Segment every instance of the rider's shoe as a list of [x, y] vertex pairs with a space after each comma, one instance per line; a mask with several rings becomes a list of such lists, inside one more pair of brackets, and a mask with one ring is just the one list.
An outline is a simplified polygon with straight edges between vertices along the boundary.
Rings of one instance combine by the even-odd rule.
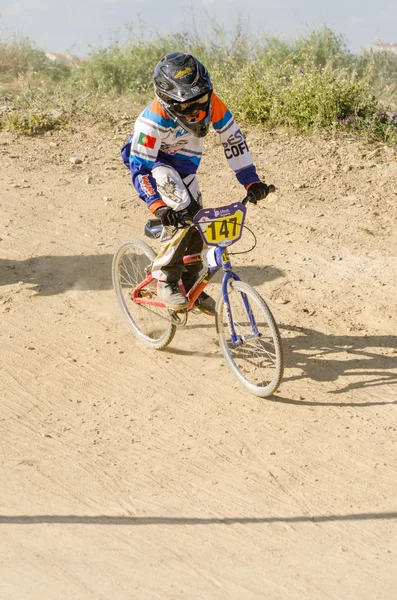
[[182, 293], [178, 283], [176, 282], [159, 281], [157, 287], [157, 292], [160, 299], [165, 303], [166, 307], [172, 310], [182, 310], [186, 309], [189, 305], [189, 301], [187, 297]]
[[203, 312], [211, 316], [215, 316], [216, 313], [215, 308], [216, 304], [214, 299], [205, 292], [203, 290], [199, 296], [196, 301], [196, 306]]

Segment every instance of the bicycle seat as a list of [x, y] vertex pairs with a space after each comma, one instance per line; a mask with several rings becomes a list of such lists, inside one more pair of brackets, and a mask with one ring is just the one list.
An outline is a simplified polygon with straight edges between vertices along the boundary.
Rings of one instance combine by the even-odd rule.
[[149, 219], [145, 225], [144, 230], [145, 237], [146, 236], [150, 238], [155, 239], [156, 239], [160, 237], [162, 230], [163, 227], [160, 219], [155, 218], [153, 219]]

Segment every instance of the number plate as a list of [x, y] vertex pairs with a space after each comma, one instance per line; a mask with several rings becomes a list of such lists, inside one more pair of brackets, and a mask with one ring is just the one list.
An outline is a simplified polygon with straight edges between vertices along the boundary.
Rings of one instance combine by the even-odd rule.
[[246, 213], [246, 208], [242, 203], [238, 202], [230, 205], [217, 208], [203, 209], [198, 212], [194, 217], [194, 221], [198, 226], [200, 232], [205, 242], [209, 246], [217, 246], [226, 247], [238, 241], [241, 237]]

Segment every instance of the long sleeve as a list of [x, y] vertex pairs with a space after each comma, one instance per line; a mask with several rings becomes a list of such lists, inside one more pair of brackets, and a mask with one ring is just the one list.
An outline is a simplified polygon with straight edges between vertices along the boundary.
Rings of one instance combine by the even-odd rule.
[[245, 187], [259, 180], [253, 160], [246, 141], [241, 131], [235, 121], [231, 113], [223, 102], [213, 93], [212, 100], [212, 105], [211, 120], [215, 131], [219, 134], [226, 158], [230, 167], [234, 171], [239, 182]]
[[135, 122], [134, 133], [121, 152], [124, 163], [128, 166], [131, 172], [132, 182], [141, 199], [145, 201], [149, 209], [153, 212], [160, 206], [165, 205], [157, 188], [156, 181], [152, 174], [152, 170], [158, 157], [164, 134], [172, 121], [169, 121], [159, 105], [155, 100], [151, 105], [144, 110]]

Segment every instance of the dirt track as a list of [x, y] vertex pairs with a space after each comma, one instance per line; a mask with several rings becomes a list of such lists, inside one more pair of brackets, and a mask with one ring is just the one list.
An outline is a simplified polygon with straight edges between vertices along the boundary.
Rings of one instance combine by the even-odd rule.
[[[117, 151], [130, 132], [131, 120], [114, 129], [87, 126], [34, 139], [15, 139], [3, 133], [0, 138], [1, 167], [0, 288], [1, 333], [0, 492], [0, 600], [129, 599], [369, 599], [395, 599], [397, 582], [397, 390], [397, 227], [397, 153], [356, 142], [297, 137], [251, 129], [248, 139], [260, 173], [280, 190], [258, 207], [251, 207], [247, 222], [258, 234], [258, 246], [253, 252], [235, 259], [238, 272], [267, 298], [281, 328], [286, 354], [285, 380], [275, 398], [262, 401], [241, 389], [219, 356], [211, 317], [192, 317], [189, 328], [179, 332], [166, 353], [140, 347], [119, 316], [111, 287], [111, 254], [122, 239], [139, 235], [149, 213], [136, 197]], [[241, 191], [211, 135], [200, 173], [205, 206], [241, 199]], [[82, 164], [72, 165], [70, 157], [83, 157]]]

